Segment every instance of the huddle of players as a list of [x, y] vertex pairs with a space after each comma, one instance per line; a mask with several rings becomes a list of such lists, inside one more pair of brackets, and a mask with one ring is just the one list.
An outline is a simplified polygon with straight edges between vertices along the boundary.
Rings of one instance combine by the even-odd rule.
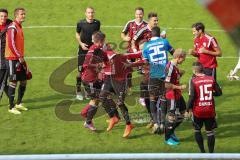
[[[187, 107], [181, 93], [186, 87], [186, 85], [181, 85], [179, 79], [185, 73], [177, 67], [185, 60], [186, 54], [182, 49], [173, 49], [166, 38], [166, 34], [160, 35], [160, 29], [158, 26], [158, 18], [156, 13], [149, 13], [148, 18], [148, 24], [143, 19], [143, 8], [138, 7], [135, 11], [136, 19], [127, 23], [121, 35], [122, 39], [128, 42], [128, 54], [118, 54], [109, 47], [105, 42], [105, 34], [99, 31], [95, 32], [92, 36], [93, 45], [89, 46], [81, 41], [80, 34], [84, 27], [80, 26], [83, 21], [79, 22], [76, 36], [82, 49], [89, 47], [86, 51], [82, 65], [79, 65], [81, 69], [79, 76], [83, 82], [85, 89], [90, 100], [89, 104], [83, 109], [81, 113], [86, 119], [84, 126], [89, 129], [95, 131], [92, 119], [97, 111], [98, 104], [101, 101], [104, 108], [110, 119], [107, 131], [109, 131], [118, 123], [120, 118], [117, 109], [118, 105], [126, 122], [126, 126], [123, 137], [128, 137], [134, 127], [131, 123], [127, 108], [124, 102], [125, 96], [128, 89], [130, 87], [128, 78], [130, 77], [133, 67], [144, 66], [144, 78], [141, 84], [141, 97], [144, 101], [152, 120], [149, 126], [152, 128], [154, 133], [165, 133], [165, 142], [170, 145], [175, 145], [179, 144], [179, 140], [175, 134], [175, 130], [181, 123], [184, 117], [188, 117], [192, 116], [195, 133], [195, 138], [200, 148], [201, 152], [205, 152], [201, 130], [204, 123], [207, 132], [209, 152], [214, 152], [215, 137], [213, 129], [216, 128], [215, 113], [215, 109], [213, 96], [217, 96], [221, 95], [221, 90], [216, 81], [216, 69], [217, 65], [216, 56], [221, 56], [221, 51], [214, 37], [207, 35], [204, 31], [204, 25], [201, 23], [197, 23], [192, 26], [193, 32], [195, 36], [194, 45], [194, 49], [189, 50], [189, 53], [198, 58], [198, 62], [193, 62], [193, 75], [190, 81], [189, 92], [189, 101]], [[100, 30], [100, 22], [93, 18], [94, 9], [90, 7], [86, 9], [86, 19], [85, 23], [98, 22]], [[168, 52], [173, 55], [173, 60], [168, 61]], [[111, 99], [114, 93], [117, 97], [116, 103]], [[90, 14], [91, 22], [87, 22]], [[141, 59], [134, 62], [133, 59]], [[80, 58], [84, 57], [80, 53]]]

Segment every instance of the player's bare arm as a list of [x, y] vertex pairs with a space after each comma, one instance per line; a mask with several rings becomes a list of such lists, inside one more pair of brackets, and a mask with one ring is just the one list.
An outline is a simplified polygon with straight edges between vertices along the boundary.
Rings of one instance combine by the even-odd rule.
[[129, 42], [131, 39], [127, 34], [121, 33], [121, 37], [123, 40], [124, 41]]
[[203, 47], [204, 48], [200, 48], [199, 51], [201, 53], [203, 53], [215, 56], [221, 57], [222, 55], [221, 49], [219, 47], [215, 47], [214, 50], [214, 51], [207, 50]]
[[194, 56], [194, 57], [198, 57], [198, 54], [193, 50], [195, 49], [189, 49], [188, 54]]
[[178, 85], [180, 86], [176, 85], [172, 84], [173, 83], [166, 82], [165, 84], [165, 88], [168, 89], [178, 90], [182, 90], [186, 89], [186, 85]]
[[76, 39], [80, 46], [81, 46], [83, 50], [88, 50], [88, 45], [82, 42], [81, 43], [80, 37], [80, 33], [77, 33], [76, 31]]
[[131, 47], [134, 52], [138, 51], [137, 50], [135, 46], [136, 41], [133, 39], [131, 43]]

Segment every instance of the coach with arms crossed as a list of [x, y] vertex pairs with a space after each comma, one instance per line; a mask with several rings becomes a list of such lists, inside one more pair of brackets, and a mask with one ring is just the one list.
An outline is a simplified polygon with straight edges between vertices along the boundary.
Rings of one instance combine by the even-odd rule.
[[100, 30], [100, 21], [95, 19], [94, 18], [94, 9], [91, 7], [87, 7], [85, 12], [86, 18], [82, 20], [80, 20], [77, 24], [76, 33], [76, 37], [78, 44], [79, 42], [78, 59], [78, 74], [76, 80], [77, 80], [76, 87], [76, 94], [77, 94], [76, 98], [79, 100], [83, 100], [83, 96], [81, 92], [81, 73], [83, 72], [83, 68], [82, 66], [84, 62], [86, 54], [87, 54], [89, 47], [93, 44], [92, 41], [92, 34], [95, 32]]

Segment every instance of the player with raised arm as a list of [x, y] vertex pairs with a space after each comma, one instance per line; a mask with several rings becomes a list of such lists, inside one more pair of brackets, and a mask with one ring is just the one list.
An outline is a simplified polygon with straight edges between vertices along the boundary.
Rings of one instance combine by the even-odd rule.
[[[131, 122], [127, 107], [124, 101], [125, 101], [125, 97], [127, 92], [128, 74], [131, 74], [132, 70], [131, 67], [132, 64], [128, 62], [128, 59], [137, 58], [141, 57], [141, 53], [133, 54], [117, 54], [116, 52], [112, 51], [106, 51], [107, 56], [109, 61], [105, 62], [105, 66], [104, 70], [106, 77], [103, 84], [100, 95], [100, 97], [102, 101], [103, 106], [108, 114], [110, 118], [109, 123], [107, 130], [107, 131], [111, 131], [112, 129], [119, 121], [118, 111], [114, 105], [112, 98], [112, 93], [113, 93], [117, 96], [117, 100], [116, 104], [120, 109], [123, 117], [126, 123], [126, 126], [124, 132], [123, 137], [126, 138], [130, 135], [131, 132], [134, 127]], [[138, 66], [137, 64], [136, 67]]]

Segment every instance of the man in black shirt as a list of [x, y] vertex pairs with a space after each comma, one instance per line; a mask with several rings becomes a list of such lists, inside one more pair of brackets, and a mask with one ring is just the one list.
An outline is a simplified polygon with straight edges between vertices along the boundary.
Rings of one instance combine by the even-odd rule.
[[9, 19], [8, 18], [8, 11], [5, 9], [0, 9], [0, 98], [1, 100], [2, 96], [4, 90], [7, 96], [8, 94], [8, 87], [7, 82], [8, 74], [6, 66], [5, 52], [6, 40], [6, 34], [8, 26], [12, 21]]
[[83, 100], [83, 96], [81, 92], [81, 74], [83, 70], [82, 66], [85, 59], [85, 55], [87, 54], [89, 47], [93, 44], [92, 41], [92, 34], [95, 32], [100, 30], [100, 21], [95, 19], [94, 18], [94, 9], [91, 7], [87, 7], [86, 10], [85, 14], [86, 18], [82, 20], [80, 20], [77, 24], [76, 33], [76, 37], [78, 44], [79, 42], [78, 59], [78, 69], [77, 82], [76, 86], [77, 88], [76, 92], [77, 94], [76, 98], [79, 100]]

